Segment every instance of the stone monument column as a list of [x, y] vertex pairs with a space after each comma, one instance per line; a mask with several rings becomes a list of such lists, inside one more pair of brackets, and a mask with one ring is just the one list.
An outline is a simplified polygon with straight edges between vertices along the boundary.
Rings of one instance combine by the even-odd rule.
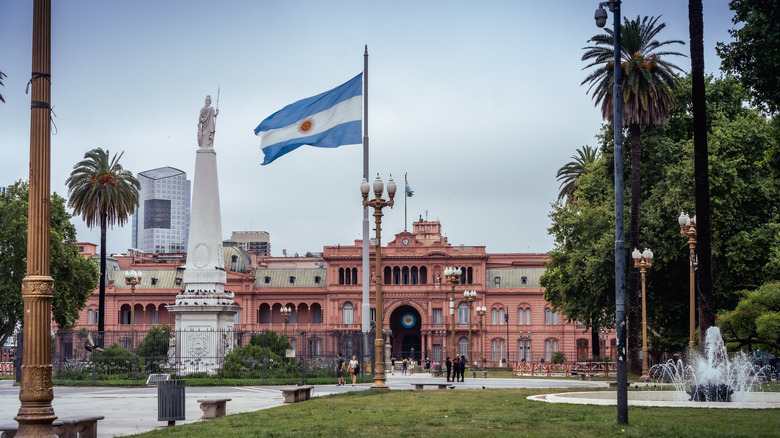
[[186, 267], [183, 276], [184, 289], [177, 295], [175, 305], [168, 308], [175, 316], [176, 335], [175, 354], [177, 364], [183, 360], [197, 363], [197, 369], [181, 369], [181, 373], [202, 371], [215, 372], [224, 356], [233, 346], [233, 328], [235, 315], [242, 309], [234, 301], [234, 293], [225, 290], [226, 276], [223, 257], [221, 220], [216, 153], [213, 147], [216, 117], [219, 111], [210, 107], [211, 99], [207, 96], [205, 106], [201, 109], [198, 127], [198, 139], [199, 147], [196, 153], [196, 161], [193, 185]]

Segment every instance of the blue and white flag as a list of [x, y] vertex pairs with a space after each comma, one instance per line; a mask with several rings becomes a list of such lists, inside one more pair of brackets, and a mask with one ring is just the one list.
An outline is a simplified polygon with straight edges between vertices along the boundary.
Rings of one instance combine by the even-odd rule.
[[412, 197], [414, 193], [410, 186], [409, 186], [408, 182], [405, 182], [405, 192], [407, 197]]
[[262, 165], [266, 165], [303, 145], [332, 148], [344, 145], [362, 143], [362, 72], [349, 81], [331, 90], [286, 106], [261, 122], [253, 132], [262, 137], [261, 146], [264, 153], [264, 160]]

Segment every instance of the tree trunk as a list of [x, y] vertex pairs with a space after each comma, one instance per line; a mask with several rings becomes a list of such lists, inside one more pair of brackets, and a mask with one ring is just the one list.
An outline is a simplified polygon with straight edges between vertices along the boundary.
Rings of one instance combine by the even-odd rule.
[[592, 317], [591, 324], [591, 329], [592, 357], [603, 357], [603, 353], [600, 349], [599, 334], [599, 328], [596, 323], [596, 319]]
[[95, 342], [98, 346], [103, 347], [103, 340], [105, 317], [105, 301], [106, 279], [106, 259], [107, 255], [106, 244], [107, 222], [107, 217], [105, 214], [101, 214], [100, 221], [101, 236], [100, 245], [100, 272], [99, 295], [98, 338], [100, 339]]
[[705, 82], [704, 78], [703, 17], [702, 0], [689, 0], [689, 25], [691, 54], [692, 100], [694, 135], [694, 164], [697, 241], [698, 281], [700, 348], [703, 352], [705, 344], [704, 340], [707, 329], [715, 324], [716, 311], [713, 288], [713, 276], [711, 254], [711, 238], [712, 234], [708, 163], [708, 146], [707, 139]]
[[641, 189], [640, 184], [640, 136], [641, 132], [639, 124], [630, 124], [628, 130], [631, 146], [631, 209], [630, 216], [629, 245], [627, 257], [627, 263], [629, 274], [627, 297], [628, 312], [627, 317], [627, 344], [628, 348], [627, 356], [629, 371], [635, 374], [641, 374], [642, 366], [639, 356], [639, 344], [638, 329], [641, 323], [639, 319], [638, 300], [640, 285], [639, 271], [633, 267], [633, 260], [630, 255], [634, 248], [639, 248], [639, 217]]

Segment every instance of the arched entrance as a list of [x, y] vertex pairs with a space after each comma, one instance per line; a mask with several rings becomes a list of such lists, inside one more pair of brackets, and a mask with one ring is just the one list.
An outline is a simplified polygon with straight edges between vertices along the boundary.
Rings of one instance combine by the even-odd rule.
[[391, 354], [398, 360], [407, 357], [412, 357], [419, 362], [422, 354], [421, 331], [421, 318], [419, 312], [412, 306], [405, 305], [399, 307], [393, 311], [390, 317], [390, 327], [393, 334]]

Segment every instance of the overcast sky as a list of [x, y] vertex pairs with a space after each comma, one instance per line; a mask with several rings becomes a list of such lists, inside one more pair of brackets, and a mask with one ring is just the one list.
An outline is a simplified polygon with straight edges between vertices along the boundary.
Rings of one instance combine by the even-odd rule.
[[[583, 145], [595, 145], [602, 119], [581, 81], [586, 75], [581, 57], [589, 38], [601, 31], [592, 18], [599, 1], [565, 0], [555, 2], [503, 1], [158, 1], [69, 0], [52, 2], [52, 99], [57, 134], [52, 136], [52, 190], [66, 197], [65, 179], [87, 151], [96, 147], [124, 153], [121, 163], [134, 174], [167, 165], [183, 170], [193, 179], [198, 115], [207, 94], [220, 95], [215, 138], [219, 176], [223, 236], [227, 239], [232, 231], [259, 230], [270, 232], [273, 255], [321, 251], [324, 245], [350, 244], [361, 236], [362, 212], [359, 184], [362, 177], [362, 148], [358, 145], [329, 149], [302, 147], [265, 167], [254, 128], [266, 117], [289, 103], [334, 88], [363, 70], [363, 45], [369, 48], [369, 126], [371, 175], [393, 176], [401, 188], [405, 172], [415, 197], [408, 198], [408, 228], [420, 216], [439, 221], [451, 244], [485, 245], [489, 252], [546, 252], [552, 249], [548, 214], [559, 190], [554, 174]], [[0, 187], [28, 177], [30, 97], [24, 93], [31, 71], [32, 1], [0, 0], [0, 68], [7, 76], [0, 91], [7, 103], [0, 103]], [[667, 26], [658, 39], [681, 39], [687, 44], [673, 49], [689, 54], [687, 2], [682, 0], [638, 1], [623, 1], [623, 16], [659, 16]], [[733, 27], [727, 0], [704, 1], [705, 71], [719, 76], [715, 42], [730, 40], [727, 30]], [[395, 208], [384, 210], [383, 242], [404, 229], [404, 196], [398, 196]], [[130, 223], [108, 231], [108, 251], [123, 252], [131, 245]], [[99, 229], [89, 230], [79, 218], [75, 218], [79, 240], [99, 243]], [[689, 72], [688, 58], [674, 61]]]

